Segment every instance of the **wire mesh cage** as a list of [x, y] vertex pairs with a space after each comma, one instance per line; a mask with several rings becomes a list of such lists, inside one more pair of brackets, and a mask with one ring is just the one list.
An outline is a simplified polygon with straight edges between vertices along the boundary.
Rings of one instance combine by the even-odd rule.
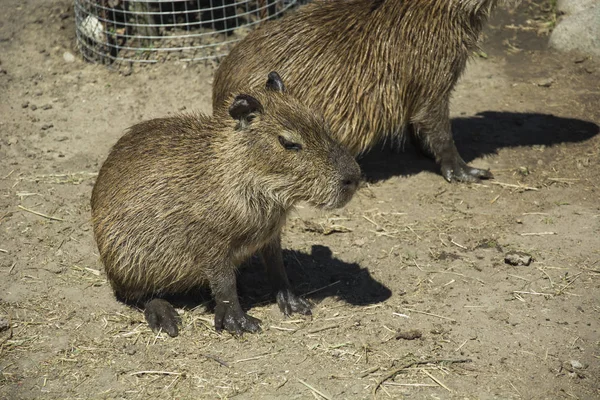
[[279, 15], [295, 4], [298, 0], [100, 0], [75, 0], [76, 29], [78, 46], [84, 58], [92, 62], [111, 64], [117, 62], [155, 63], [172, 60], [189, 61], [204, 60], [226, 55], [231, 45], [242, 38], [254, 26]]

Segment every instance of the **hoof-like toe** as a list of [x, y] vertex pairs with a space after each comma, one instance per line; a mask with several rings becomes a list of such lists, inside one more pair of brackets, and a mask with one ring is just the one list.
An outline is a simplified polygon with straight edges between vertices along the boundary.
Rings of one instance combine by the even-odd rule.
[[262, 322], [258, 319], [248, 315], [241, 310], [234, 310], [230, 305], [223, 304], [216, 306], [215, 313], [215, 329], [220, 332], [224, 329], [234, 335], [240, 336], [245, 332], [255, 333], [261, 331], [260, 323]]
[[164, 330], [169, 336], [174, 337], [178, 336], [178, 329], [179, 317], [173, 306], [165, 300], [161, 299], [153, 299], [146, 303], [144, 313], [146, 320], [153, 331]]
[[441, 170], [443, 177], [449, 182], [455, 182], [476, 183], [481, 181], [481, 179], [493, 179], [493, 174], [488, 170], [471, 167], [459, 159], [452, 162], [442, 163]]
[[302, 298], [295, 295], [292, 291], [288, 289], [284, 289], [277, 293], [276, 298], [278, 305], [281, 311], [284, 315], [289, 316], [293, 313], [296, 313], [306, 315], [311, 315], [311, 307], [310, 303], [306, 300]]

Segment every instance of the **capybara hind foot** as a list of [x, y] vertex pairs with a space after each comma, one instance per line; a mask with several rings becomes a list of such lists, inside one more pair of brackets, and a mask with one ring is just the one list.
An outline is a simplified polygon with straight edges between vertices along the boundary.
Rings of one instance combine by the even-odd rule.
[[278, 292], [276, 296], [277, 303], [281, 311], [284, 315], [289, 316], [293, 313], [296, 313], [306, 315], [311, 315], [311, 307], [310, 303], [306, 300], [297, 296], [289, 289], [283, 289]]
[[261, 320], [248, 315], [241, 310], [241, 308], [233, 306], [227, 303], [221, 302], [215, 307], [215, 329], [218, 331], [226, 330], [232, 334], [240, 337], [245, 332], [249, 332], [253, 333], [261, 331], [261, 327], [260, 326]]
[[161, 299], [153, 299], [146, 303], [144, 313], [146, 320], [153, 331], [157, 331], [161, 329], [166, 332], [169, 336], [174, 337], [178, 336], [178, 325], [179, 317], [173, 306], [165, 300]]
[[457, 181], [458, 182], [475, 183], [480, 182], [481, 179], [493, 179], [493, 174], [488, 170], [481, 169], [472, 167], [468, 165], [460, 158], [455, 158], [454, 160], [441, 163], [441, 172], [444, 178], [449, 182]]

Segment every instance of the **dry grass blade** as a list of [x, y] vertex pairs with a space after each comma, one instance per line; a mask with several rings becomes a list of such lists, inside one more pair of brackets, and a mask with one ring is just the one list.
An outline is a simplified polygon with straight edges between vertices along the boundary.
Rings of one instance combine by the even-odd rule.
[[201, 355], [208, 359], [214, 360], [215, 361], [221, 365], [225, 367], [230, 368], [229, 364], [223, 361], [217, 357], [213, 355], [204, 353], [201, 353]]
[[580, 180], [581, 179], [573, 178], [547, 178], [548, 181], [555, 182], [559, 183], [572, 184]]
[[566, 285], [559, 289], [558, 293], [557, 291], [557, 296], [562, 294], [566, 288], [576, 281], [583, 272], [580, 272], [572, 278], [570, 280]]
[[39, 175], [31, 177], [21, 177], [16, 181], [25, 181], [46, 183], [57, 184], [73, 184], [77, 185], [82, 183], [84, 180], [93, 178], [97, 177], [98, 173], [96, 172], [89, 172], [81, 171], [83, 172], [78, 172], [58, 174], [53, 174]]
[[302, 294], [302, 296], [306, 296], [320, 291], [326, 289], [339, 283], [340, 283], [339, 279], [338, 281], [332, 283], [328, 285], [313, 290]]
[[547, 296], [553, 296], [553, 295], [548, 293], [544, 293], [532, 291], [513, 291], [513, 293], [520, 294], [540, 295]]
[[290, 328], [286, 328], [273, 325], [272, 325], [269, 327], [276, 330], [285, 331], [294, 332], [298, 330], [296, 329]]
[[454, 239], [451, 239], [450, 242], [458, 247], [459, 247], [466, 250], [468, 248], [454, 241]]
[[470, 339], [468, 339], [466, 340], [453, 351], [458, 352], [461, 348], [465, 346]]
[[426, 370], [424, 369], [421, 370], [427, 375], [436, 383], [442, 387], [450, 392], [452, 392], [448, 387]]
[[534, 232], [530, 233], [522, 233], [519, 235], [524, 236], [537, 236], [552, 235], [556, 235], [556, 232]]
[[146, 370], [148, 371], [139, 371], [128, 374], [131, 376], [142, 375], [174, 375], [178, 376], [185, 375], [182, 373], [166, 371]]
[[98, 270], [86, 267], [85, 266], [85, 271], [89, 272], [97, 276], [100, 276], [101, 274], [102, 273]]
[[378, 366], [376, 366], [363, 371], [359, 374], [359, 378], [363, 378], [373, 373], [378, 371], [381, 368]]
[[266, 357], [279, 354], [279, 352], [273, 352], [275, 353], [270, 353], [244, 359], [236, 360], [232, 363], [235, 364], [243, 362], [257, 360]]
[[376, 399], [377, 390], [380, 388], [383, 383], [389, 379], [391, 379], [404, 370], [416, 365], [435, 364], [442, 364], [467, 363], [473, 361], [470, 359], [430, 359], [432, 360], [412, 361], [404, 364], [400, 367], [393, 370], [387, 374], [377, 382], [373, 389], [373, 399]]
[[488, 183], [504, 187], [519, 189], [524, 190], [538, 191], [539, 189], [534, 187], [530, 187], [519, 184], [512, 184], [495, 181], [489, 181]]
[[415, 383], [401, 383], [391, 382], [387, 382], [383, 384], [385, 385], [383, 386], [392, 386], [411, 387], [437, 387], [440, 386], [435, 384]]
[[311, 390], [315, 393], [324, 398], [328, 400], [331, 400], [331, 397], [320, 391], [304, 381], [300, 379], [298, 379], [299, 382]]
[[426, 315], [432, 316], [443, 319], [451, 321], [456, 322], [456, 320], [452, 318], [439, 315], [427, 312], [411, 309], [405, 309], [406, 311], [413, 312]]
[[536, 268], [543, 273], [544, 274], [545, 274], [548, 279], [550, 283], [551, 288], [554, 288], [554, 283], [552, 279], [548, 273], [542, 268], [538, 268], [540, 267]]
[[22, 206], [23, 205], [18, 205], [18, 208], [30, 213], [34, 214], [50, 220], [58, 221], [62, 221], [64, 222], [65, 220], [61, 218], [50, 216], [34, 210], [32, 210]]
[[312, 334], [320, 332], [326, 330], [333, 329], [339, 327], [339, 325], [337, 324], [333, 324], [331, 325], [327, 325], [323, 327], [313, 329], [307, 332], [308, 334]]
[[584, 267], [579, 267], [582, 269], [589, 272], [597, 274], [600, 274], [600, 270], [596, 269], [592, 269]]

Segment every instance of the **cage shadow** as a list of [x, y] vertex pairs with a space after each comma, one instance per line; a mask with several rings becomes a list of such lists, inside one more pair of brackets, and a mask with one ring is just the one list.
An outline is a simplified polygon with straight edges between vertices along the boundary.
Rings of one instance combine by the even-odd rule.
[[[497, 154], [498, 150], [504, 148], [538, 145], [552, 146], [563, 143], [577, 143], [591, 139], [599, 133], [600, 129], [595, 123], [578, 119], [558, 117], [551, 114], [484, 111], [472, 117], [459, 117], [452, 120], [453, 136], [460, 154], [467, 163], [477, 158]], [[378, 146], [358, 161], [368, 181], [384, 180], [394, 176], [406, 176], [428, 171], [439, 174], [439, 169], [433, 160], [425, 156], [412, 142], [409, 134], [401, 150], [395, 150], [390, 146]]]

